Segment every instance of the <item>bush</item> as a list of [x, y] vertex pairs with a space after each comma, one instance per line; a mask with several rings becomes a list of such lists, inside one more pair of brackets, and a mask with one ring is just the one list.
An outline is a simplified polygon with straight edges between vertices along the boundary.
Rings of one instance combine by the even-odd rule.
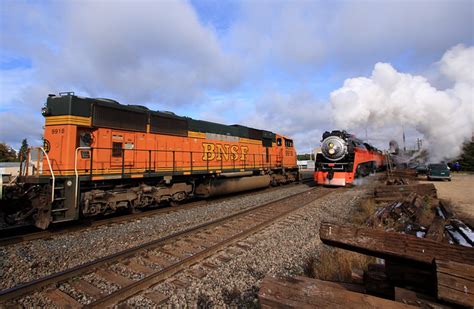
[[469, 142], [471, 143], [465, 143], [463, 148], [463, 152], [459, 158], [459, 162], [461, 166], [461, 170], [466, 171], [474, 171], [474, 142]]

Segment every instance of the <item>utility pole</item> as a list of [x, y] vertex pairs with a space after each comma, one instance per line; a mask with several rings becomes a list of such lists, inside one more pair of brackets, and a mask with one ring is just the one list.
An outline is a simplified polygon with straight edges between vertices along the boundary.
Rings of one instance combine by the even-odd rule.
[[406, 152], [406, 145], [405, 130], [403, 125], [403, 148], [405, 154]]
[[418, 150], [419, 152], [422, 148], [422, 139], [421, 138], [417, 138], [417, 144]]

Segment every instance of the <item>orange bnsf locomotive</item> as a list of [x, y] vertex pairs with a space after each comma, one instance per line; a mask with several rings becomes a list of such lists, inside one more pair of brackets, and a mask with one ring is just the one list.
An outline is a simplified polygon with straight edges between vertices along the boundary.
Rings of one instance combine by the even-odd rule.
[[50, 95], [43, 109], [45, 119], [44, 136], [44, 147], [29, 151], [28, 157], [16, 181], [3, 186], [3, 197], [0, 209], [11, 224], [30, 222], [43, 229], [52, 223], [75, 220], [79, 218], [112, 213], [120, 209], [133, 210], [163, 204], [177, 204], [193, 197], [206, 197], [287, 183], [298, 179], [298, 172], [292, 140], [279, 134], [238, 125], [225, 125], [178, 116], [173, 113], [152, 111], [145, 107], [134, 105], [123, 105], [108, 99], [83, 98], [70, 93], [60, 93], [60, 96]]
[[369, 175], [370, 173], [385, 167], [385, 156], [377, 149], [369, 144], [365, 143], [351, 135], [345, 131], [335, 131], [329, 132], [325, 132], [322, 139], [321, 152], [317, 154], [315, 168], [314, 179], [317, 184], [335, 186], [343, 186], [354, 183], [355, 179]]

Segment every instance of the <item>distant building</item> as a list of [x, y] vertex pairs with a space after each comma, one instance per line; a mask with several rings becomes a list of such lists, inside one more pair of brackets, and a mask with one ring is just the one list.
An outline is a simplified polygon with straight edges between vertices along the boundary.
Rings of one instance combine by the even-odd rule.
[[297, 163], [299, 169], [314, 169], [315, 167], [315, 161], [311, 160], [298, 160]]
[[[0, 174], [5, 181], [7, 181], [11, 178], [19, 175], [20, 169], [20, 162], [0, 162]], [[28, 174], [32, 174], [35, 168], [34, 164], [30, 162], [28, 170]], [[25, 166], [23, 162], [23, 169], [25, 169]]]

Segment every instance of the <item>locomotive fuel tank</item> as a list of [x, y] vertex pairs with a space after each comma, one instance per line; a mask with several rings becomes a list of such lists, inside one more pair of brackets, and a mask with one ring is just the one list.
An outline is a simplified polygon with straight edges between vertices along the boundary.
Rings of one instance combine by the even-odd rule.
[[195, 194], [201, 196], [208, 197], [227, 194], [268, 187], [271, 181], [271, 176], [267, 175], [261, 176], [246, 177], [232, 178], [216, 178], [209, 181], [201, 184], [196, 187]]

